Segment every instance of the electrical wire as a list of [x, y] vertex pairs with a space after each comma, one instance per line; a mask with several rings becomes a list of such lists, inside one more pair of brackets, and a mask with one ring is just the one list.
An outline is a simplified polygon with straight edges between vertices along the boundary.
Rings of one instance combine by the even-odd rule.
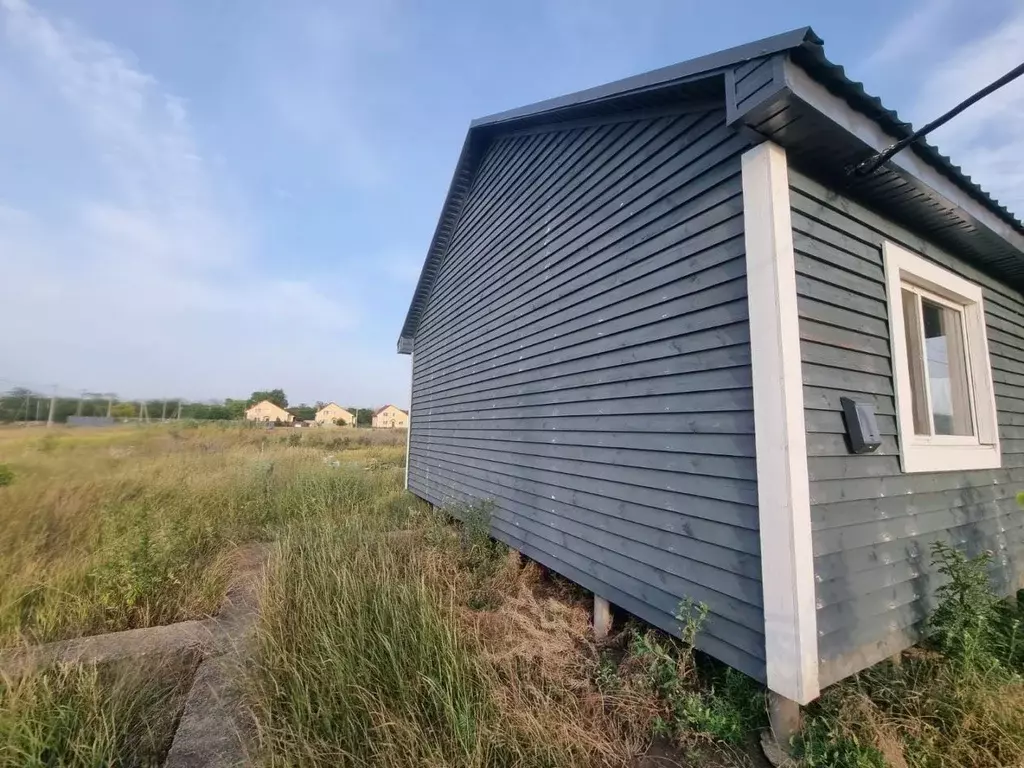
[[855, 175], [862, 176], [869, 175], [899, 152], [958, 115], [978, 101], [1024, 74], [1024, 62], [998, 79], [909, 136], [891, 145], [882, 151], [872, 155], [854, 166], [852, 171]]

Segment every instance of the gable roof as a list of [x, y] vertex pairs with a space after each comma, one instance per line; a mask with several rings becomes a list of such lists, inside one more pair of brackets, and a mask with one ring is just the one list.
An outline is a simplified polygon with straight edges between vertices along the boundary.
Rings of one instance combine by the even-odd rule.
[[317, 410], [317, 414], [324, 410], [332, 406], [351, 413], [348, 409], [343, 407], [339, 405], [336, 402], [332, 401], [324, 404], [321, 408]]
[[[863, 84], [849, 78], [843, 68], [826, 59], [822, 41], [809, 26], [596, 87], [474, 120], [470, 125], [398, 342], [399, 353], [410, 353], [418, 325], [482, 158], [492, 137], [511, 130], [650, 107], [682, 100], [721, 100], [735, 68], [751, 61], [768, 57], [792, 61], [816, 82], [855, 111], [876, 124], [889, 138], [901, 139], [913, 133], [913, 127], [864, 90]], [[979, 255], [997, 247], [999, 253], [991, 257], [992, 265], [1024, 283], [1024, 224], [933, 146], [921, 138], [902, 152], [914, 153], [999, 222], [996, 228], [987, 227], [972, 244]], [[730, 123], [741, 121], [752, 129], [752, 144], [766, 137], [784, 144], [816, 140], [818, 144], [846, 141], [842, 154], [833, 146], [822, 146], [815, 162], [839, 163], [837, 159], [859, 150], [861, 159], [877, 149], [855, 137], [826, 136], [822, 130], [791, 137], [786, 134], [787, 125], [774, 124], [761, 113], [762, 123], [752, 125], [745, 112], [727, 115]], [[857, 186], [857, 192], [870, 191], [873, 185], [890, 193], [899, 181], [901, 193], [921, 192], [916, 183], [907, 184], [906, 169], [893, 169], [900, 161], [888, 163]], [[945, 210], [945, 226], [962, 228], [951, 235], [967, 238], [978, 224], [976, 217], [958, 217]], [[751, 112], [766, 105], [761, 102], [748, 106]], [[905, 209], [914, 206], [913, 201], [901, 200]], [[727, 111], [740, 106], [727, 102]], [[788, 73], [781, 77], [789, 85]]]
[[399, 411], [407, 415], [408, 415], [408, 411], [405, 410], [391, 404], [386, 404], [375, 411], [373, 415], [375, 417], [384, 411], [389, 408], [394, 408]]
[[254, 409], [263, 405], [269, 405], [288, 414], [290, 412], [286, 409], [282, 408], [275, 403], [266, 399], [250, 406], [246, 410], [248, 411]]

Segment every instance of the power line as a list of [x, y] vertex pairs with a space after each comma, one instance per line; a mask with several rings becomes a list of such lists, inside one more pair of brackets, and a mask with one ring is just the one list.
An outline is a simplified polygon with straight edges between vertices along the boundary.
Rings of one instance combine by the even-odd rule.
[[890, 159], [896, 154], [958, 115], [980, 100], [1024, 74], [1024, 62], [989, 85], [977, 92], [922, 128], [878, 153], [872, 155], [853, 167], [852, 172], [860, 176], [869, 175]]

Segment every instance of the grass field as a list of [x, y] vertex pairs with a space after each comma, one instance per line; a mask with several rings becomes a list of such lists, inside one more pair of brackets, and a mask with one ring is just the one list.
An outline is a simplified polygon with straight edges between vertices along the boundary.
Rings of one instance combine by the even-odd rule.
[[[247, 691], [257, 734], [255, 760], [269, 765], [498, 766], [630, 765], [644, 753], [667, 706], [651, 687], [607, 674], [607, 661], [590, 638], [586, 596], [531, 564], [525, 566], [487, 536], [486, 514], [462, 509], [467, 525], [456, 525], [404, 491], [404, 433], [278, 430], [175, 425], [86, 431], [0, 430], [0, 464], [11, 476], [0, 492], [0, 644], [8, 646], [159, 624], [208, 615], [218, 604], [226, 583], [228, 555], [237, 544], [255, 540], [275, 542]], [[93, 670], [56, 669], [0, 688], [0, 765], [51, 765], [56, 748], [65, 764], [89, 765], [112, 761], [130, 744], [160, 744], [164, 734], [149, 731], [137, 708], [151, 701], [164, 710], [175, 693], [163, 680], [117, 679]], [[676, 741], [690, 749], [713, 744], [712, 753], [739, 751], [714, 733], [695, 729]], [[609, 651], [642, 666], [646, 657], [625, 647]], [[142, 765], [154, 748], [132, 756]]]
[[[589, 629], [588, 595], [489, 539], [486, 507], [437, 511], [403, 491], [404, 433], [172, 425], [86, 431], [0, 428], [0, 647], [205, 617], [216, 608], [224, 592], [232, 549], [255, 539], [272, 544], [252, 662], [246, 666], [246, 703], [254, 724], [253, 764], [278, 766], [572, 766], [763, 765], [751, 742], [765, 722], [763, 690], [743, 676], [700, 657], [686, 644], [638, 624], [627, 625], [612, 642], [597, 646]], [[901, 668], [882, 666], [831, 689], [813, 708], [799, 751], [806, 766], [1022, 766], [1024, 757], [1024, 643], [1017, 642], [1018, 616], [1002, 609], [984, 617], [963, 609], [946, 617], [948, 637], [976, 639], [910, 655]], [[0, 680], [0, 766], [160, 765], [190, 672], [179, 660], [139, 669], [51, 668], [18, 680]], [[953, 596], [950, 605], [985, 605], [983, 584], [965, 570], [957, 580], [975, 591]], [[679, 619], [684, 637], [700, 631], [701, 606], [682, 605]]]

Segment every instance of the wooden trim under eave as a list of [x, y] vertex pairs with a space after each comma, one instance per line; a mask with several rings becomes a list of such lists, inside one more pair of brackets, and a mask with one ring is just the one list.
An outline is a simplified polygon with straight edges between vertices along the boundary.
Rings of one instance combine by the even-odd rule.
[[798, 313], [786, 150], [768, 141], [745, 152], [741, 160], [755, 430], [767, 679], [768, 689], [802, 705], [819, 696], [815, 592]]

